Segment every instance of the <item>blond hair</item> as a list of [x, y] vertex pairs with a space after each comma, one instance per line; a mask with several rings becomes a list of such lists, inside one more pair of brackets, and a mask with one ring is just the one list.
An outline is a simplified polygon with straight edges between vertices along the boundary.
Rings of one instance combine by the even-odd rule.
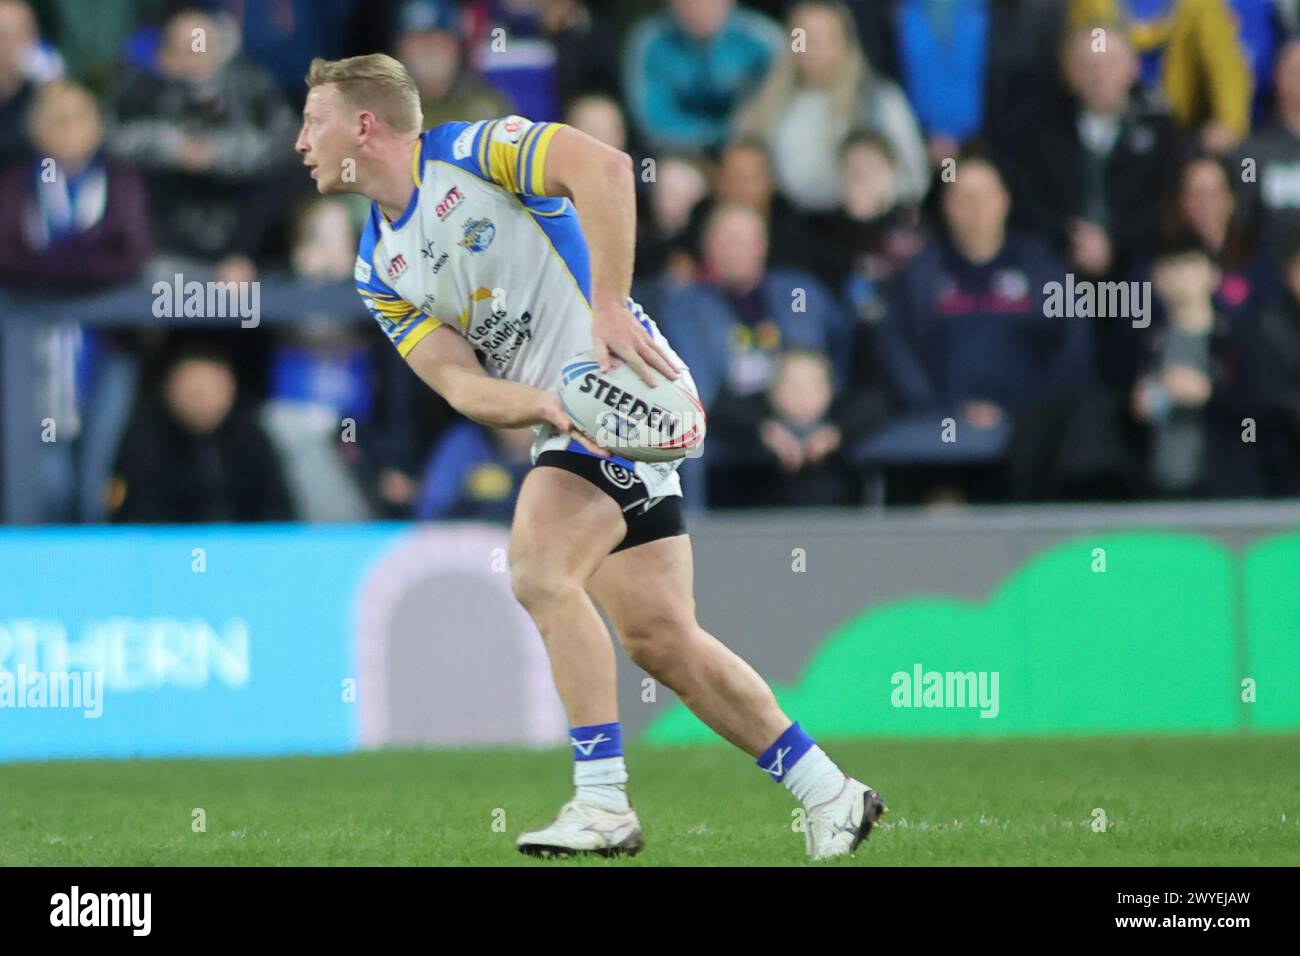
[[413, 79], [403, 64], [387, 54], [371, 54], [332, 61], [320, 58], [312, 59], [306, 81], [309, 88], [334, 83], [345, 102], [354, 109], [370, 111], [383, 123], [399, 135], [416, 135], [423, 129], [423, 116], [419, 94]]
[[[859, 117], [864, 85], [874, 81], [874, 75], [862, 51], [851, 12], [839, 0], [801, 0], [790, 7], [787, 21], [792, 28], [798, 25], [798, 14], [806, 8], [815, 7], [828, 11], [837, 17], [846, 48], [846, 60], [830, 92], [832, 109], [835, 116], [852, 126]], [[766, 139], [802, 85], [797, 70], [797, 53], [788, 51], [773, 63], [758, 91], [741, 110], [733, 132], [738, 137]]]

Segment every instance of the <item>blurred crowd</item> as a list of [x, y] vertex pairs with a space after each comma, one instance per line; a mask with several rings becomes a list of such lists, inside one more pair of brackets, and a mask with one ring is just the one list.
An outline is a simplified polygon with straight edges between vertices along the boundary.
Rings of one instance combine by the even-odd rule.
[[[142, 297], [138, 327], [78, 324], [76, 298], [159, 278], [340, 283], [351, 279], [364, 200], [316, 196], [292, 151], [309, 60], [386, 50], [406, 64], [420, 88], [426, 125], [507, 115], [564, 121], [633, 155], [639, 177], [636, 296], [692, 368], [710, 417], [707, 458], [684, 465], [697, 505], [728, 509], [954, 501], [1007, 502], [1263, 497], [1300, 494], [1300, 0], [313, 0], [0, 0], [0, 291], [58, 298], [67, 320], [40, 335], [40, 409], [65, 430], [38, 450], [48, 521], [356, 520], [379, 517], [507, 517], [528, 462], [528, 432], [494, 431], [462, 419], [426, 389], [356, 309], [261, 329], [160, 327]], [[1100, 316], [1049, 307], [1048, 289], [1131, 283], [1125, 314]]]

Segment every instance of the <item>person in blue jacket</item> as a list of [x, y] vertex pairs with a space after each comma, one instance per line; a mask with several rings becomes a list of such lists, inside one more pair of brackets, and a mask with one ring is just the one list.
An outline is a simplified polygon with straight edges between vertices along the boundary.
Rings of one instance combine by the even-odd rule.
[[648, 147], [656, 151], [673, 150], [694, 153], [722, 146], [728, 137], [734, 112], [761, 82], [786, 39], [778, 24], [755, 12], [737, 8], [733, 0], [670, 0], [670, 9], [637, 23], [628, 39], [623, 87], [634, 123]]

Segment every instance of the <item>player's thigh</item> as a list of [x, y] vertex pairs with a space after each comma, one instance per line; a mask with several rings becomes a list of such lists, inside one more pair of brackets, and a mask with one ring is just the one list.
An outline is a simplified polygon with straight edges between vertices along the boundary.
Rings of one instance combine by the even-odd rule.
[[510, 563], [516, 587], [552, 586], [558, 582], [571, 582], [581, 586], [625, 535], [626, 525], [619, 505], [602, 490], [582, 477], [558, 468], [540, 465], [532, 469], [524, 480], [516, 507], [511, 534]]
[[693, 573], [693, 552], [689, 534], [681, 534], [655, 540], [606, 556], [587, 583], [587, 592], [609, 618], [626, 650], [643, 667], [661, 657], [672, 657], [691, 636], [696, 627]]

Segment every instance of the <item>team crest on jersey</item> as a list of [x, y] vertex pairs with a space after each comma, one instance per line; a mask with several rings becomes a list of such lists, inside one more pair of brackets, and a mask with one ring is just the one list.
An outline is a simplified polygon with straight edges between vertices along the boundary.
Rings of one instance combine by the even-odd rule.
[[437, 217], [441, 220], [445, 220], [465, 199], [464, 194], [458, 186], [453, 186], [437, 204], [435, 210]]
[[495, 236], [495, 226], [489, 218], [475, 219], [471, 218], [464, 224], [464, 235], [458, 244], [473, 253], [483, 252], [490, 246]]
[[400, 253], [391, 259], [387, 268], [387, 278], [392, 281], [399, 277], [407, 268], [407, 261], [402, 253]]

